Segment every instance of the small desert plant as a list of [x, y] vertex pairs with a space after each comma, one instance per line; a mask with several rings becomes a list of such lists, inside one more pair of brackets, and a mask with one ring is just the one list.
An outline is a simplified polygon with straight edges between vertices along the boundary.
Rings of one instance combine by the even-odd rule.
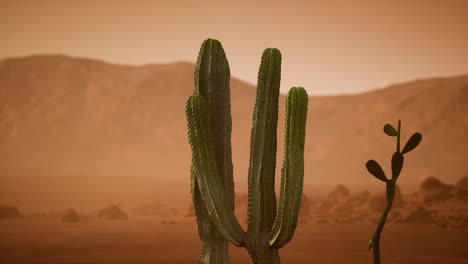
[[266, 49], [263, 53], [259, 72], [251, 135], [251, 145], [248, 184], [248, 232], [243, 230], [234, 214], [234, 193], [231, 151], [231, 122], [229, 81], [230, 75], [228, 62], [220, 42], [213, 39], [207, 39], [202, 43], [195, 71], [195, 91], [186, 104], [189, 140], [192, 152], [191, 177], [192, 195], [202, 247], [199, 263], [229, 263], [226, 239], [237, 246], [246, 248], [251, 257], [253, 263], [280, 263], [278, 250], [292, 238], [297, 222], [301, 199], [304, 173], [304, 158], [305, 128], [308, 99], [305, 89], [301, 87], [294, 87], [289, 91], [286, 101], [285, 142], [279, 205], [277, 209], [274, 186], [276, 159], [278, 106], [281, 66], [281, 55], [279, 50], [272, 48]]
[[404, 155], [417, 147], [422, 139], [422, 135], [419, 133], [414, 133], [405, 145], [402, 151], [400, 151], [400, 140], [401, 122], [399, 119], [398, 124], [398, 129], [395, 129], [391, 124], [386, 124], [383, 129], [385, 134], [392, 137], [396, 137], [396, 151], [392, 156], [391, 162], [392, 174], [391, 179], [388, 179], [380, 165], [374, 160], [367, 161], [366, 166], [367, 170], [376, 178], [386, 183], [386, 206], [378, 224], [377, 228], [373, 235], [371, 241], [370, 239], [368, 250], [373, 250], [374, 264], [380, 264], [380, 237], [386, 221], [387, 216], [392, 206], [395, 194], [396, 182], [401, 172], [404, 161]]

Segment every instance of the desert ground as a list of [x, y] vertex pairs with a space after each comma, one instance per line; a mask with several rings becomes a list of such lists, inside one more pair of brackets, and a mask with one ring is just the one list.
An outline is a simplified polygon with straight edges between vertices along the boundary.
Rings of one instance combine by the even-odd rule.
[[[194, 219], [177, 222], [166, 223], [150, 217], [133, 217], [126, 221], [115, 221], [97, 220], [71, 224], [61, 222], [59, 218], [50, 217], [41, 219], [0, 220], [0, 262], [5, 264], [28, 263], [150, 263], [182, 264], [195, 263], [200, 249]], [[468, 234], [468, 227], [456, 229], [422, 224], [388, 224], [382, 236], [382, 263], [417, 264], [457, 264], [468, 263], [468, 251], [466, 247], [466, 238]], [[372, 263], [372, 254], [367, 251], [367, 242], [375, 226], [369, 223], [363, 224], [333, 224], [329, 223], [315, 224], [300, 224], [291, 243], [280, 251], [283, 263], [311, 264], [360, 263]], [[230, 251], [232, 263], [250, 263], [245, 249], [232, 247]]]
[[[92, 210], [70, 208], [66, 210], [37, 213], [23, 212], [18, 207], [0, 205], [0, 262], [9, 264], [24, 263], [196, 263], [200, 247], [194, 213], [190, 201], [178, 203], [166, 203], [161, 201], [137, 206], [115, 204]], [[468, 263], [467, 237], [468, 233], [468, 176], [455, 184], [446, 184], [433, 177], [429, 177], [421, 183], [417, 192], [404, 193], [398, 188], [394, 203], [381, 239], [382, 263], [435, 264]], [[326, 195], [318, 197], [303, 195], [298, 226], [293, 239], [281, 252], [283, 263], [372, 263], [372, 254], [367, 251], [368, 242], [374, 230], [381, 211], [384, 205], [383, 192], [353, 191], [340, 183]], [[236, 215], [245, 230], [246, 224], [247, 195], [236, 196]], [[232, 263], [250, 263], [246, 250], [232, 246], [230, 251]], [[71, 199], [53, 197], [63, 202]]]

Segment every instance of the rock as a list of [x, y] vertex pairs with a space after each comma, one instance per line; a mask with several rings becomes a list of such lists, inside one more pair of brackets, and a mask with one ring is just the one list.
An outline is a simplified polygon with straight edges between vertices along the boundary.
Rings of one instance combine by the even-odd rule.
[[18, 208], [14, 206], [8, 205], [0, 205], [0, 219], [5, 218], [17, 218], [21, 217], [21, 215]]
[[366, 191], [362, 191], [352, 195], [347, 199], [334, 208], [334, 212], [339, 215], [341, 216], [345, 215], [349, 215], [348, 216], [357, 210], [359, 210], [366, 206], [371, 195], [370, 192]]
[[111, 205], [109, 206], [104, 208], [98, 211], [98, 217], [103, 219], [114, 220], [123, 220], [128, 219], [128, 215], [119, 207], [115, 205]]
[[430, 224], [435, 223], [435, 221], [431, 212], [424, 207], [420, 205], [415, 211], [411, 212], [403, 222], [410, 223], [415, 223]]
[[453, 193], [452, 192], [453, 186], [447, 185], [443, 183], [435, 177], [429, 177], [422, 182], [420, 186], [420, 194], [422, 197], [424, 203], [428, 204], [442, 202], [447, 200], [453, 197]]
[[321, 213], [325, 213], [330, 211], [331, 209], [347, 199], [350, 195], [350, 192], [348, 188], [341, 184], [338, 184], [333, 191], [329, 193], [327, 197], [320, 203], [317, 209], [317, 212]]
[[164, 218], [168, 218], [177, 216], [179, 212], [176, 208], [170, 207], [164, 204], [158, 203], [154, 203], [152, 204], [148, 204], [142, 205], [133, 209], [133, 211], [136, 215], [143, 216], [156, 216]]
[[468, 176], [463, 178], [458, 181], [457, 182], [455, 186], [456, 190], [456, 196], [459, 198], [468, 198]]
[[78, 214], [75, 209], [71, 208], [69, 209], [67, 209], [62, 217], [62, 222], [71, 223], [76, 223], [81, 221], [81, 219], [79, 215]]

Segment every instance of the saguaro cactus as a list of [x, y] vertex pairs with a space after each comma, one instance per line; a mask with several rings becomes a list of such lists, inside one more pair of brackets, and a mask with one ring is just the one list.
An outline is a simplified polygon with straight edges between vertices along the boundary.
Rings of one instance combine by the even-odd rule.
[[418, 132], [413, 134], [405, 145], [402, 151], [400, 151], [400, 141], [401, 121], [398, 119], [398, 129], [395, 129], [391, 124], [386, 124], [383, 129], [385, 134], [392, 137], [396, 137], [396, 151], [392, 156], [391, 162], [392, 174], [392, 178], [388, 179], [380, 165], [374, 160], [367, 161], [366, 166], [367, 170], [376, 178], [386, 183], [386, 206], [378, 224], [377, 228], [373, 235], [371, 241], [370, 239], [368, 250], [373, 250], [374, 264], [380, 264], [380, 237], [382, 232], [389, 212], [392, 206], [395, 194], [396, 182], [401, 172], [404, 161], [404, 155], [417, 147], [422, 139], [422, 135]]
[[[277, 209], [274, 187], [276, 160], [278, 106], [281, 66], [281, 55], [279, 50], [271, 48], [264, 51], [259, 71], [256, 101], [254, 109], [248, 182], [249, 184], [248, 228], [247, 233], [242, 229], [233, 212], [233, 188], [230, 137], [231, 120], [229, 98], [229, 86], [225, 84], [229, 79], [228, 68], [221, 45], [218, 41], [209, 38], [202, 45], [195, 73], [195, 93], [187, 100], [186, 109], [190, 143], [192, 151], [192, 190], [197, 216], [197, 220], [202, 246], [202, 255], [199, 263], [228, 263], [225, 258], [205, 258], [204, 256], [222, 253], [207, 245], [214, 241], [212, 237], [218, 238], [213, 228], [223, 237], [237, 246], [245, 247], [249, 253], [253, 263], [280, 263], [278, 250], [292, 238], [297, 222], [301, 199], [304, 173], [304, 156], [305, 129], [308, 99], [306, 91], [301, 87], [294, 87], [288, 92], [286, 106], [285, 139], [284, 153], [279, 204]], [[222, 59], [216, 62], [217, 53]]]
[[[225, 195], [227, 210], [234, 211], [234, 194], [233, 175], [231, 153], [231, 128], [230, 95], [229, 85], [230, 79], [230, 71], [228, 62], [220, 42], [212, 39], [208, 39], [203, 42], [200, 50], [195, 69], [194, 88], [194, 96], [205, 98], [208, 109], [206, 117], [209, 121], [214, 153], [215, 153], [215, 162], [219, 173], [214, 176], [220, 179], [222, 187], [217, 186], [224, 191]], [[203, 203], [195, 173], [194, 166], [191, 166], [191, 181], [192, 197], [197, 218], [197, 225], [199, 234], [201, 241], [201, 253], [199, 259], [199, 263], [229, 263], [228, 246], [228, 242], [216, 229], [216, 227], [209, 217], [209, 213]]]

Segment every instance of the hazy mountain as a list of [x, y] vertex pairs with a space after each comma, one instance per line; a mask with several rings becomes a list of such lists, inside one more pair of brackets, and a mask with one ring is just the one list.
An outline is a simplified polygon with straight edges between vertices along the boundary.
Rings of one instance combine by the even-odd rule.
[[[105, 181], [115, 176], [130, 177], [134, 181], [147, 177], [154, 179], [184, 182], [184, 193], [188, 188], [188, 171], [190, 158], [184, 109], [186, 99], [193, 91], [193, 64], [185, 62], [169, 64], [137, 66], [115, 65], [87, 59], [48, 55], [9, 59], [0, 61], [0, 178], [10, 179], [15, 175], [26, 181], [58, 177], [67, 181], [80, 181], [79, 175], [91, 175], [91, 179]], [[399, 117], [402, 121], [402, 145], [415, 130], [424, 134], [421, 146], [407, 155], [400, 183], [402, 190], [414, 188], [423, 179], [432, 175], [451, 183], [468, 174], [468, 75], [451, 78], [437, 78], [394, 85], [367, 93], [352, 95], [310, 97], [306, 144], [306, 190], [320, 190], [342, 183], [352, 186], [369, 185], [383, 187], [365, 171], [364, 163], [371, 158], [378, 160], [389, 174], [390, 157], [395, 148], [395, 139], [385, 136], [381, 129], [386, 122], [396, 124]], [[256, 87], [232, 77], [231, 86], [233, 124], [233, 153], [236, 182], [244, 187], [247, 180], [251, 119]], [[277, 168], [281, 168], [284, 115], [284, 97], [280, 98], [278, 161]]]

